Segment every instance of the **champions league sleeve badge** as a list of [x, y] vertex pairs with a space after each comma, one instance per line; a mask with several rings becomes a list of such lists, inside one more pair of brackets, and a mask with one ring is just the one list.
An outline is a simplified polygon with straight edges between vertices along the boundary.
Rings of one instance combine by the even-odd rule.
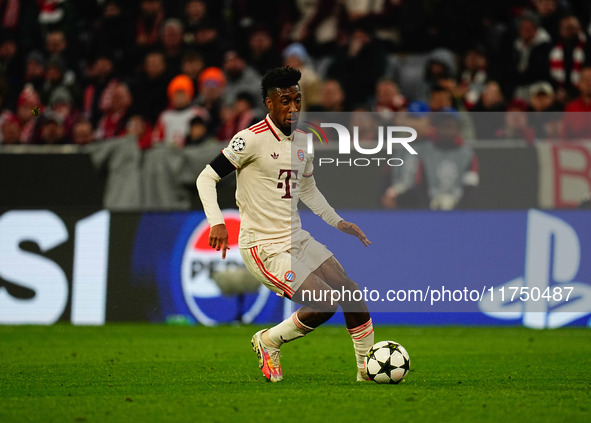
[[244, 150], [245, 146], [245, 141], [243, 138], [239, 137], [232, 140], [231, 145], [232, 150], [233, 150], [236, 152], [240, 152]]

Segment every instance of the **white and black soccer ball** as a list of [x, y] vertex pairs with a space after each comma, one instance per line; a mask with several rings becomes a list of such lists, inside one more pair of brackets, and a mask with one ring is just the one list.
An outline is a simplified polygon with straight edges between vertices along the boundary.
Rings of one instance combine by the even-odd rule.
[[410, 370], [410, 358], [408, 353], [404, 347], [398, 343], [393, 341], [380, 341], [371, 347], [365, 359], [365, 366], [367, 374], [371, 380], [381, 384], [396, 384], [402, 381]]

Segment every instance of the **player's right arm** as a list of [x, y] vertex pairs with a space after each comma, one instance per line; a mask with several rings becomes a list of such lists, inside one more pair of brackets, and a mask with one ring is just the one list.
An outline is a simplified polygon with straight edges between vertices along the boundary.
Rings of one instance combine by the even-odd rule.
[[217, 200], [217, 196], [216, 185], [220, 180], [245, 164], [252, 160], [254, 148], [251, 144], [247, 149], [245, 140], [240, 133], [229, 142], [229, 144], [200, 174], [196, 182], [197, 189], [210, 227], [209, 245], [217, 250], [222, 250], [222, 259], [225, 259], [226, 253], [228, 249], [228, 235], [223, 216]]
[[235, 170], [234, 165], [221, 152], [200, 174], [196, 182], [197, 190], [203, 206], [206, 217], [210, 225], [209, 245], [217, 250], [222, 250], [222, 259], [225, 259], [226, 251], [228, 249], [228, 235], [221, 210], [218, 204], [216, 186], [221, 179]]

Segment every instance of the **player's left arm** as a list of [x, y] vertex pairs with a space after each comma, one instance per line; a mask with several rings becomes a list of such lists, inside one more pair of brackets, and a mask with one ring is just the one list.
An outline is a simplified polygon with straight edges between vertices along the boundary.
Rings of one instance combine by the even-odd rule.
[[313, 174], [305, 174], [302, 181], [300, 187], [299, 197], [305, 205], [317, 215], [321, 217], [325, 222], [343, 232], [357, 237], [365, 246], [369, 246], [371, 243], [367, 238], [362, 230], [356, 224], [343, 220], [330, 205], [324, 196], [319, 190], [316, 185]]

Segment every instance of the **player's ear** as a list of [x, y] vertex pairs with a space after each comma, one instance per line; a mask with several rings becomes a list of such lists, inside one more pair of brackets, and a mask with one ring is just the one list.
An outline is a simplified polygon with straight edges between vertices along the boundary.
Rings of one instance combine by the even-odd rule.
[[272, 99], [271, 101], [270, 97], [266, 97], [265, 100], [265, 104], [268, 110], [271, 111], [272, 111]]

